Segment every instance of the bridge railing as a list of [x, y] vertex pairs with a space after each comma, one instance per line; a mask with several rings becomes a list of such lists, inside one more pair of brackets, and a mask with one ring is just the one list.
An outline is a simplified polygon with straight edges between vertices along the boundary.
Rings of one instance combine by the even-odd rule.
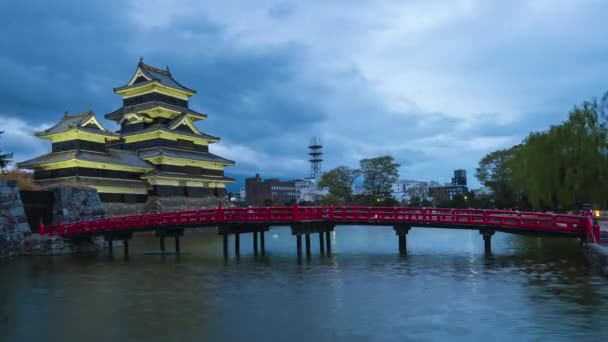
[[586, 232], [593, 241], [599, 240], [599, 229], [588, 216], [502, 210], [435, 208], [339, 206], [320, 206], [304, 207], [296, 205], [292, 207], [218, 208], [125, 216], [70, 223], [62, 223], [46, 226], [40, 225], [40, 233], [46, 235], [57, 235], [82, 234], [125, 229], [150, 228], [165, 226], [224, 224], [223, 223], [267, 223], [295, 222], [315, 220], [323, 220], [336, 222], [371, 223], [415, 223], [454, 225], [471, 225], [565, 232]]

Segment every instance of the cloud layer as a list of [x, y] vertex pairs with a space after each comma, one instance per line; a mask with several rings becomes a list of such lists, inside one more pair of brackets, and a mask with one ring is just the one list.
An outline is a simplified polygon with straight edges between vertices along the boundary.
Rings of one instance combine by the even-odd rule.
[[466, 168], [471, 176], [479, 159], [486, 153], [519, 142], [529, 131], [542, 129], [563, 119], [572, 105], [608, 90], [608, 42], [605, 38], [608, 26], [603, 14], [608, 12], [608, 4], [601, 1], [513, 1], [502, 3], [477, 0], [449, 1], [222, 1], [87, 1], [80, 4], [59, 0], [49, 6], [47, 1], [3, 2], [0, 6], [0, 18], [4, 25], [0, 40], [0, 122], [7, 133], [0, 142], [0, 151], [14, 151], [18, 161], [43, 152], [49, 148], [32, 138], [31, 130], [57, 121], [66, 109], [73, 113], [93, 109], [100, 117], [120, 106], [120, 98], [111, 91], [130, 77], [140, 56], [148, 63], [162, 67], [168, 64], [178, 81], [199, 91], [191, 106], [210, 115], [198, 128], [223, 139], [211, 150], [237, 161], [232, 174], [274, 176], [294, 178], [308, 176], [306, 146], [312, 136], [320, 136], [325, 146], [325, 170], [340, 165], [357, 166], [358, 159], [391, 153], [401, 165], [402, 178], [448, 181], [454, 168]]

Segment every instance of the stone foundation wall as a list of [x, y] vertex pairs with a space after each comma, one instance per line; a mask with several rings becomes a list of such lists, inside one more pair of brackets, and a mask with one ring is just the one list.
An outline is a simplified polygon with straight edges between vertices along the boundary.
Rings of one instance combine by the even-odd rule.
[[62, 186], [48, 189], [54, 193], [53, 223], [61, 222], [66, 223], [77, 222], [85, 220], [92, 220], [106, 217], [105, 209], [96, 190], [96, 189], [79, 186]]
[[210, 208], [215, 208], [220, 204], [224, 207], [231, 207], [233, 206], [229, 201], [223, 200], [218, 201], [218, 197], [205, 197], [201, 198], [181, 197], [149, 197], [144, 209], [146, 213], [167, 212], [189, 210], [194, 210]]
[[608, 247], [604, 246], [600, 244], [590, 243], [584, 243], [583, 250], [587, 260], [592, 266], [594, 268], [601, 272], [604, 276], [608, 276]]
[[[24, 239], [21, 245], [21, 254], [26, 255], [33, 255], [37, 256], [44, 255], [57, 255], [90, 252], [95, 252], [103, 250], [107, 247], [107, 242], [105, 242], [101, 236], [90, 238], [74, 240], [68, 240], [55, 236], [43, 236], [35, 234], [29, 236]], [[119, 245], [119, 243], [115, 241], [114, 245]]]
[[131, 215], [142, 214], [146, 213], [145, 208], [145, 203], [103, 203], [103, 204], [107, 217], [126, 216]]
[[[107, 217], [125, 216], [150, 213], [167, 212], [202, 209], [209, 208], [214, 208], [218, 206], [218, 201], [217, 197], [204, 197], [200, 198], [184, 197], [174, 196], [176, 197], [157, 197], [149, 196], [146, 203], [102, 203]], [[233, 207], [233, 204], [226, 200], [219, 201], [223, 207]]]
[[22, 202], [20, 196], [17, 182], [8, 180], [0, 180], [0, 257], [15, 255], [21, 254], [21, 244], [25, 237], [31, 234], [29, 225], [26, 218]]

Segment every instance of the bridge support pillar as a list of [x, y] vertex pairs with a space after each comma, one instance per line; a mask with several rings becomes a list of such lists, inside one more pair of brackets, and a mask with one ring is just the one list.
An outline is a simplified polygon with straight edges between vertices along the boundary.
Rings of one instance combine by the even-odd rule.
[[324, 236], [325, 232], [321, 231], [318, 233], [319, 237], [319, 245], [320, 253], [323, 254], [324, 254], [325, 247]]
[[306, 252], [307, 259], [308, 258], [310, 258], [311, 254], [311, 245], [310, 234], [306, 233], [308, 234], [305, 234]]
[[237, 233], [235, 235], [235, 255], [238, 256], [240, 255], [240, 235], [241, 234]]
[[129, 241], [132, 237], [132, 232], [113, 232], [111, 233], [107, 233], [103, 235], [104, 240], [108, 242], [109, 254], [111, 256], [113, 256], [114, 241], [123, 241], [123, 246], [124, 256], [127, 257], [129, 253]]
[[261, 230], [260, 233], [260, 243], [261, 255], [264, 256], [265, 254], [265, 234], [264, 230]]
[[329, 229], [325, 231], [326, 236], [325, 240], [326, 244], [327, 255], [330, 256], [331, 254], [331, 230]]
[[297, 241], [296, 239], [297, 247], [297, 253], [298, 257], [301, 257], [302, 251], [302, 239], [300, 234], [298, 234], [296, 235]]
[[159, 238], [160, 242], [160, 247], [161, 253], [165, 253], [166, 249], [165, 238], [170, 237], [175, 237], [175, 252], [180, 254], [180, 238], [184, 233], [184, 229], [168, 229], [162, 228], [155, 231], [155, 235]]
[[223, 254], [225, 258], [228, 258], [228, 234], [222, 234], [223, 236]]
[[258, 253], [258, 232], [259, 231], [255, 230], [253, 232], [253, 244], [254, 254], [257, 255]]
[[129, 241], [128, 239], [124, 239], [123, 242], [123, 246], [124, 256], [126, 259], [129, 255]]
[[492, 236], [495, 232], [491, 230], [480, 230], [480, 234], [483, 236], [484, 242], [484, 250], [485, 254], [490, 255], [491, 255], [492, 252], [491, 247], [491, 238]]
[[407, 253], [407, 233], [408, 235], [410, 228], [411, 230], [411, 226], [407, 225], [398, 225], [400, 226], [395, 226], [393, 227], [395, 231], [398, 236], [398, 240], [399, 250], [400, 255], [406, 255]]

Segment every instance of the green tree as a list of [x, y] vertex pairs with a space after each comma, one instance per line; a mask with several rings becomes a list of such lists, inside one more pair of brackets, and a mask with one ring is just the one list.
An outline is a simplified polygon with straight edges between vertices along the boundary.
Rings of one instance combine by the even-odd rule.
[[340, 166], [323, 174], [317, 186], [329, 189], [329, 195], [331, 195], [333, 201], [339, 202], [330, 204], [339, 204], [350, 203], [352, 199], [352, 188], [354, 181], [359, 174], [359, 170], [355, 170], [344, 166]]
[[370, 195], [380, 198], [387, 198], [391, 196], [391, 189], [393, 185], [398, 179], [398, 169], [400, 165], [394, 162], [393, 156], [382, 156], [369, 159], [364, 159], [360, 160], [361, 172], [364, 178], [363, 187]]
[[515, 154], [521, 146], [517, 145], [508, 149], [495, 151], [490, 153], [480, 160], [479, 165], [476, 169], [475, 176], [481, 184], [491, 189], [493, 193], [494, 203], [497, 208], [504, 208], [515, 207], [517, 199], [521, 197], [521, 190], [515, 186], [512, 180], [513, 176], [512, 171], [508, 164], [513, 158]]
[[[12, 158], [13, 154], [11, 153], [2, 153], [2, 151], [0, 151], [0, 170], [4, 171], [8, 165], [12, 162]], [[0, 131], [0, 137], [4, 132], [5, 131]]]
[[514, 184], [524, 189], [531, 203], [538, 208], [550, 208], [556, 211], [581, 208], [582, 204], [587, 202], [602, 206], [606, 204], [606, 194], [608, 190], [608, 130], [604, 122], [600, 121], [600, 110], [597, 100], [585, 102], [571, 111], [567, 121], [559, 125], [553, 126], [546, 132], [536, 133], [531, 133], [507, 164], [511, 170]]

